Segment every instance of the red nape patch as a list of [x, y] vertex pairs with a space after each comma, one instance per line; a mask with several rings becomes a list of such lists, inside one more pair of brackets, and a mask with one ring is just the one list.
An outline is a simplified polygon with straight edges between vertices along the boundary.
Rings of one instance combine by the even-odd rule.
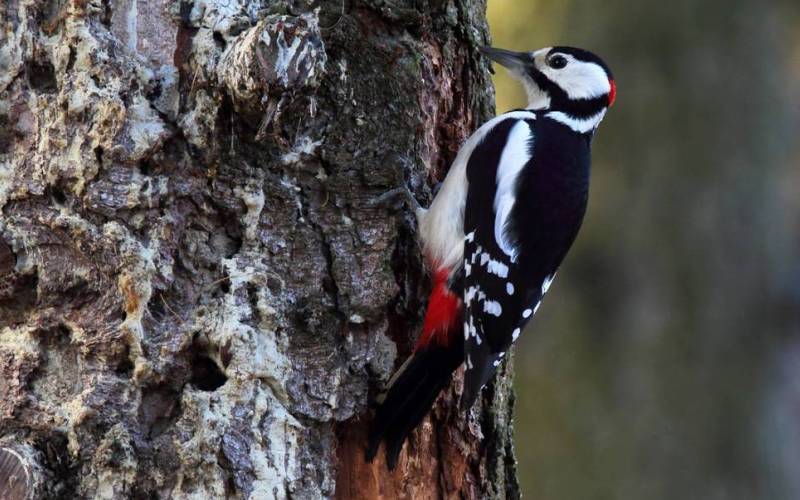
[[449, 334], [460, 323], [461, 299], [450, 291], [447, 285], [449, 271], [444, 268], [435, 272], [433, 276], [433, 285], [428, 304], [422, 334], [417, 344], [416, 349], [424, 348], [433, 342], [446, 347], [449, 343]]
[[615, 82], [613, 79], [609, 80], [610, 88], [608, 100], [609, 102], [609, 107], [610, 107], [614, 104], [616, 97], [616, 93], [617, 91]]

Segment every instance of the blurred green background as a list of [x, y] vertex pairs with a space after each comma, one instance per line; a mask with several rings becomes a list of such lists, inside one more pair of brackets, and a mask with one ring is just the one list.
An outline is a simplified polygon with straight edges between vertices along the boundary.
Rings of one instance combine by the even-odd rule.
[[[619, 98], [595, 137], [591, 200], [584, 228], [530, 329], [516, 347], [516, 446], [525, 498], [553, 500], [612, 499], [800, 499], [800, 108], [800, 1], [738, 0], [681, 1], [489, 0], [489, 18], [495, 46], [524, 51], [556, 44], [585, 47], [601, 55], [615, 72]], [[526, 105], [521, 89], [498, 67], [496, 77], [498, 112]]]

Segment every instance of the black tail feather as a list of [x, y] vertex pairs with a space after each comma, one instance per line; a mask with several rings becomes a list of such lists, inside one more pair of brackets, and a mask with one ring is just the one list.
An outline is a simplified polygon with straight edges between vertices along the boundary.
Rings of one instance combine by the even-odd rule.
[[464, 375], [464, 387], [460, 403], [460, 410], [465, 411], [469, 410], [481, 393], [481, 389], [485, 386], [495, 373], [496, 367], [493, 363], [501, 359], [502, 354], [494, 352], [488, 342], [483, 342], [483, 344], [475, 344], [469, 347], [467, 359], [468, 360]]
[[372, 424], [365, 458], [370, 462], [375, 456], [381, 443], [385, 441], [385, 449], [387, 464], [390, 469], [394, 468], [406, 438], [421, 421], [431, 408], [441, 390], [450, 382], [453, 373], [463, 361], [463, 348], [458, 341], [458, 347], [450, 348], [433, 345], [415, 351], [410, 361], [391, 386], [384, 400], [378, 408]]

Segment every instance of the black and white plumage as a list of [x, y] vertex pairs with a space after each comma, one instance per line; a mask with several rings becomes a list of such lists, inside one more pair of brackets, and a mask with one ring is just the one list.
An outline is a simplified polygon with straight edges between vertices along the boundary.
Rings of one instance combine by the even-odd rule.
[[387, 463], [393, 468], [406, 436], [417, 426], [462, 360], [466, 366], [461, 408], [469, 408], [538, 309], [582, 223], [588, 200], [591, 138], [615, 97], [616, 89], [609, 69], [598, 57], [586, 51], [568, 47], [551, 47], [527, 54], [489, 48], [481, 49], [486, 56], [508, 68], [525, 86], [529, 100], [528, 108], [500, 115], [479, 128], [463, 145], [430, 209], [418, 211], [420, 239], [434, 280], [423, 332], [414, 354], [395, 375], [373, 424], [367, 456], [373, 458], [382, 440], [387, 443]]
[[[469, 188], [465, 214], [464, 287], [466, 359], [465, 388], [461, 407], [470, 407], [480, 389], [489, 379], [512, 343], [517, 339], [537, 310], [581, 224], [588, 199], [589, 169], [589, 139], [572, 131], [559, 122], [535, 112], [519, 112], [505, 119], [490, 131], [473, 154], [467, 167]], [[479, 189], [494, 181], [497, 187], [495, 191]]]

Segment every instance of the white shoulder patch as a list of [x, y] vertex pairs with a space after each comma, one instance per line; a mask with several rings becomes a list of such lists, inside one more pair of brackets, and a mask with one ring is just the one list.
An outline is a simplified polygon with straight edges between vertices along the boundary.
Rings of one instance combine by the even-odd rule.
[[567, 94], [570, 99], [592, 99], [603, 95], [609, 92], [611, 87], [607, 73], [601, 66], [593, 62], [577, 60], [573, 55], [562, 53], [560, 54], [568, 60], [567, 66], [562, 69], [554, 69], [545, 64], [541, 69], [549, 79], [554, 82]]
[[510, 131], [500, 159], [496, 175], [497, 189], [494, 200], [495, 220], [494, 230], [496, 242], [503, 252], [511, 258], [512, 262], [516, 260], [517, 251], [507, 237], [507, 228], [508, 218], [516, 200], [515, 189], [516, 181], [523, 168], [530, 160], [532, 156], [531, 147], [532, 131], [528, 123], [520, 120]]
[[527, 111], [515, 111], [498, 116], [481, 126], [461, 147], [443, 183], [442, 187], [427, 211], [422, 212], [418, 217], [419, 223], [419, 235], [426, 255], [436, 266], [453, 267], [462, 259], [464, 242], [463, 224], [465, 204], [468, 187], [466, 167], [474, 150], [494, 127], [508, 119], [522, 120], [536, 118], [535, 112]]

